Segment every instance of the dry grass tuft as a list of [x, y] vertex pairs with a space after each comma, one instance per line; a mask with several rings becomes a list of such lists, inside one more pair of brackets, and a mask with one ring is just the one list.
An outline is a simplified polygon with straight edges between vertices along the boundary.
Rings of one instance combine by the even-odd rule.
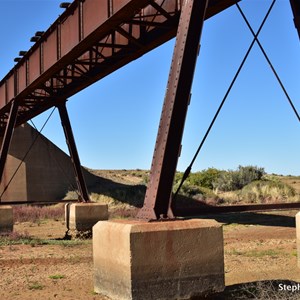
[[43, 206], [31, 206], [25, 205], [15, 206], [13, 210], [14, 217], [14, 221], [17, 222], [31, 222], [36, 223], [40, 221], [41, 220], [49, 219], [58, 220], [63, 220], [64, 216], [64, 205], [62, 204], [57, 204], [59, 205]]

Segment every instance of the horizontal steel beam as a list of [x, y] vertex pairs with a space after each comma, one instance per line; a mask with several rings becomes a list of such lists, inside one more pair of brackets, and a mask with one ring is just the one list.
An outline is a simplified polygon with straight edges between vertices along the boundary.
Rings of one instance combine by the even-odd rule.
[[13, 205], [26, 205], [41, 206], [45, 205], [46, 206], [50, 205], [54, 205], [62, 203], [62, 204], [73, 203], [78, 203], [78, 199], [74, 200], [66, 200], [48, 201], [42, 201], [44, 202], [39, 201], [35, 202], [36, 201], [10, 201], [0, 202], [0, 206]]
[[196, 216], [199, 215], [217, 213], [225, 213], [242, 212], [259, 211], [282, 210], [292, 210], [300, 208], [300, 202], [296, 203], [281, 203], [259, 204], [252, 204], [234, 205], [218, 206], [206, 205], [205, 203], [201, 204], [197, 207], [189, 208], [178, 208], [173, 210], [175, 215], [178, 217]]

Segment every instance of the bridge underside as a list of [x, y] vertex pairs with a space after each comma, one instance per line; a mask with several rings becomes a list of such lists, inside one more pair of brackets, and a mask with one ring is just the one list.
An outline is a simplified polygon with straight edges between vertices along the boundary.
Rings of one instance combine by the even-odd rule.
[[[0, 135], [4, 134], [13, 101], [18, 102], [18, 111], [16, 121], [17, 126], [22, 124], [46, 110], [63, 102], [69, 97], [81, 90], [143, 55], [176, 36], [177, 29], [183, 1], [173, 0], [117, 0], [103, 1], [75, 0], [72, 4], [40, 38], [34, 45], [20, 60], [15, 67], [3, 79], [0, 83]], [[211, 17], [240, 0], [210, 0], [208, 6], [205, 18]]]

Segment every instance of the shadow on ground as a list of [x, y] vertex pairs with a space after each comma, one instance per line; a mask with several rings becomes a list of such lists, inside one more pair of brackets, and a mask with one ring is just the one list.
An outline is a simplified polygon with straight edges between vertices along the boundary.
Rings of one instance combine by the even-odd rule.
[[195, 218], [214, 219], [219, 222], [229, 225], [235, 223], [245, 225], [254, 225], [271, 226], [290, 227], [295, 228], [295, 216], [290, 216], [280, 215], [269, 213], [268, 214], [259, 212], [243, 212], [239, 213], [228, 213], [210, 214], [200, 215]]
[[138, 208], [142, 207], [146, 190], [146, 186], [141, 184], [135, 185], [120, 183], [113, 181], [113, 180], [94, 175], [92, 175], [94, 180], [90, 181], [91, 182], [88, 186], [89, 193], [93, 193], [103, 195], [117, 200], [118, 201], [134, 206]]
[[[295, 220], [294, 216], [272, 214], [272, 213], [265, 214], [260, 212], [255, 212], [209, 213], [206, 212], [213, 206], [202, 201], [196, 200], [179, 194], [176, 199], [172, 204], [172, 208], [175, 215], [183, 217], [190, 216], [193, 218], [205, 218], [214, 219], [221, 223], [228, 224], [236, 223], [240, 224], [249, 225], [277, 226], [286, 227], [295, 227]], [[94, 180], [90, 180], [91, 184], [88, 188], [89, 192], [110, 197], [120, 202], [128, 204], [138, 209], [143, 206], [144, 199], [146, 190], [146, 186], [141, 184], [135, 185], [119, 183], [109, 179], [94, 175], [92, 175]]]
[[251, 282], [229, 286], [225, 288], [224, 292], [211, 295], [204, 297], [193, 297], [192, 300], [235, 300], [242, 299], [277, 300], [296, 300], [300, 299], [300, 283], [292, 281], [286, 280], [271, 280], [266, 281], [261, 281]]

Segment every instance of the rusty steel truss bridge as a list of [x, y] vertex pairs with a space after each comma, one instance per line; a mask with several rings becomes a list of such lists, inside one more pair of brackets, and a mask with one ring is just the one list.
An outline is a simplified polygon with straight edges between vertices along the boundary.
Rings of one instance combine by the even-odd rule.
[[[173, 217], [171, 206], [172, 202], [172, 187], [178, 159], [189, 100], [194, 70], [199, 50], [199, 45], [204, 21], [233, 5], [238, 5], [239, 0], [76, 0], [71, 3], [64, 3], [66, 10], [45, 32], [36, 32], [34, 45], [20, 57], [16, 65], [0, 82], [0, 135], [3, 139], [0, 156], [0, 179], [2, 176], [14, 128], [26, 122], [52, 107], [58, 107], [72, 160], [81, 201], [89, 202], [89, 196], [81, 169], [80, 160], [78, 155], [66, 106], [66, 99], [176, 36], [176, 41], [170, 71], [152, 163], [149, 182], [143, 206], [137, 217], [146, 220], [154, 220]], [[290, 0], [296, 28], [300, 36], [300, 0]], [[256, 34], [252, 31], [254, 38], [253, 42], [260, 44]], [[191, 169], [190, 165], [183, 177], [187, 177]], [[299, 116], [291, 101], [290, 102], [299, 120]]]

